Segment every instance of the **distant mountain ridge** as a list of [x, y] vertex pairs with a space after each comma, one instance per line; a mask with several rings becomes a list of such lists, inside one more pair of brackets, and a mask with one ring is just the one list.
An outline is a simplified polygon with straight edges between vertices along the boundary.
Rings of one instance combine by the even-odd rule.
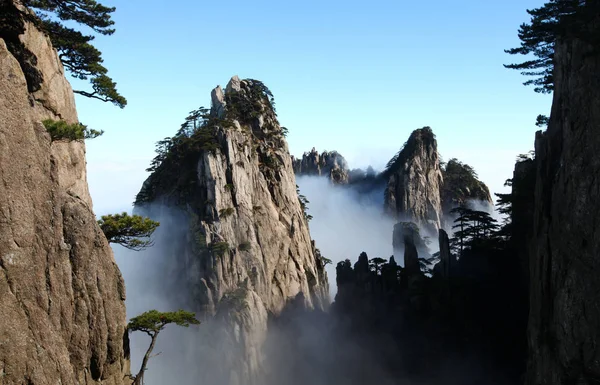
[[437, 234], [437, 230], [450, 224], [443, 221], [448, 216], [451, 209], [458, 206], [467, 205], [469, 201], [475, 200], [488, 204], [491, 208], [493, 204], [488, 187], [480, 180], [472, 167], [453, 158], [446, 163], [441, 162], [437, 147], [437, 141], [431, 127], [425, 127], [413, 131], [398, 153], [388, 162], [384, 171], [377, 173], [371, 168], [366, 171], [358, 169], [350, 169], [344, 157], [336, 151], [325, 151], [320, 153], [313, 148], [310, 152], [305, 152], [300, 160], [292, 157], [296, 176], [319, 176], [329, 178], [333, 183], [362, 191], [370, 191], [376, 188], [383, 189], [384, 209], [389, 215], [399, 219], [412, 221], [421, 226], [429, 229], [432, 234]]

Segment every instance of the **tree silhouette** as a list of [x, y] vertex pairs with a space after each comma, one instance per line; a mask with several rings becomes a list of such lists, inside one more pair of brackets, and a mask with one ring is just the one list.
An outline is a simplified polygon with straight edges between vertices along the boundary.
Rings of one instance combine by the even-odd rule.
[[377, 275], [381, 275], [382, 270], [382, 266], [387, 262], [384, 258], [376, 257], [369, 260], [369, 267], [372, 272], [373, 272]]
[[534, 85], [534, 92], [549, 93], [554, 90], [553, 67], [553, 60], [556, 40], [560, 38], [578, 32], [582, 22], [596, 14], [599, 6], [597, 0], [551, 0], [540, 7], [526, 11], [531, 17], [530, 22], [522, 24], [519, 29], [518, 34], [521, 43], [520, 47], [505, 50], [506, 53], [513, 55], [534, 55], [534, 59], [514, 64], [505, 65], [506, 68], [521, 70], [523, 75], [536, 77], [525, 82], [524, 85]]
[[128, 332], [142, 331], [151, 337], [151, 342], [143, 358], [141, 366], [137, 375], [131, 377], [133, 381], [132, 385], [143, 385], [144, 373], [151, 354], [155, 346], [158, 335], [167, 325], [173, 323], [179, 326], [187, 327], [200, 324], [193, 313], [187, 311], [181, 310], [174, 312], [159, 312], [156, 310], [151, 310], [131, 319], [127, 326]]
[[488, 242], [496, 237], [499, 226], [496, 219], [492, 218], [490, 214], [483, 211], [473, 210], [463, 206], [460, 206], [451, 210], [451, 213], [459, 215], [454, 222], [453, 229], [455, 229], [454, 236], [450, 241], [451, 249], [461, 257], [464, 253], [466, 248], [480, 247], [487, 244]]

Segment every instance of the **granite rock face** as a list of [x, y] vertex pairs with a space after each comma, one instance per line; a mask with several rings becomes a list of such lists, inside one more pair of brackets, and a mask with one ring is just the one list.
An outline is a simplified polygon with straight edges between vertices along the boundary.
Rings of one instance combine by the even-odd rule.
[[323, 262], [310, 237], [307, 218], [297, 191], [291, 157], [282, 131], [270, 102], [270, 93], [261, 82], [233, 77], [222, 96], [219, 87], [213, 94], [212, 113], [203, 126], [187, 140], [193, 143], [200, 141], [199, 147], [192, 147], [181, 153], [187, 163], [177, 163], [168, 157], [148, 179], [138, 197], [138, 208], [148, 210], [151, 216], [167, 211], [178, 211], [188, 218], [186, 229], [167, 246], [181, 269], [179, 276], [190, 299], [190, 305], [210, 319], [215, 314], [225, 328], [223, 338], [230, 341], [233, 351], [240, 353], [226, 359], [229, 372], [223, 383], [258, 382], [264, 366], [260, 348], [266, 338], [267, 314], [278, 315], [298, 293], [303, 293], [306, 307], [323, 309], [328, 303], [328, 284]]
[[[50, 385], [121, 384], [129, 369], [124, 344], [126, 338], [125, 290], [124, 284], [108, 243], [96, 222], [86, 180], [85, 146], [83, 142], [52, 142], [41, 121], [48, 118], [77, 122], [74, 98], [60, 61], [48, 38], [29, 24], [23, 23], [19, 34], [0, 31], [0, 176], [0, 301], [0, 382], [8, 384]], [[15, 44], [21, 44], [33, 57], [39, 81], [31, 88], [30, 79], [13, 51]], [[3, 12], [14, 11], [11, 4], [2, 4]]]
[[[600, 174], [600, 93], [600, 55], [595, 44], [575, 38], [568, 41], [558, 41], [555, 49], [554, 94], [550, 121], [546, 132], [537, 134], [535, 147], [536, 179], [534, 211], [533, 240], [530, 252], [530, 295], [528, 384], [595, 384], [600, 376], [600, 351], [597, 346], [600, 339], [600, 255], [600, 182], [598, 178]], [[587, 27], [591, 30], [582, 35], [590, 37], [599, 34], [600, 21], [596, 15], [596, 20]]]
[[403, 148], [388, 164], [388, 168], [384, 173], [388, 181], [385, 193], [385, 207], [387, 212], [397, 218], [411, 221], [435, 234], [442, 224], [442, 205], [440, 192], [443, 184], [443, 180], [437, 148], [437, 142], [433, 133], [429, 126], [413, 131]]
[[410, 221], [416, 224], [430, 236], [437, 237], [439, 229], [451, 227], [451, 219], [450, 211], [454, 208], [460, 206], [468, 206], [472, 200], [488, 206], [491, 212], [493, 204], [488, 187], [483, 182], [479, 180], [474, 169], [456, 159], [452, 159], [443, 166], [440, 161], [436, 137], [429, 126], [413, 131], [408, 140], [401, 149], [388, 163], [384, 172], [379, 175], [388, 182], [384, 194], [384, 207], [387, 213], [395, 217], [400, 221]]
[[327, 176], [334, 184], [348, 184], [349, 180], [349, 170], [347, 162], [342, 155], [335, 151], [324, 151], [320, 153], [314, 148], [309, 152], [305, 152], [301, 159], [297, 159], [292, 156], [292, 165], [296, 176], [306, 175], [321, 176]]

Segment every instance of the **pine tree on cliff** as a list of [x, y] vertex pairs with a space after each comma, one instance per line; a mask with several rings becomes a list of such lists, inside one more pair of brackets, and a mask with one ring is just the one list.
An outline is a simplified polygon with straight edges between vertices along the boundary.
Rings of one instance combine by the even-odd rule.
[[156, 343], [158, 335], [166, 326], [173, 323], [179, 326], [187, 327], [200, 324], [200, 321], [196, 319], [194, 313], [182, 310], [174, 312], [159, 312], [156, 310], [151, 310], [131, 319], [127, 327], [129, 332], [133, 332], [137, 331], [145, 333], [151, 338], [150, 344], [142, 360], [141, 366], [138, 374], [130, 377], [133, 380], [132, 385], [144, 385], [144, 374], [147, 368], [147, 364], [150, 358]]
[[74, 90], [74, 93], [112, 103], [121, 108], [127, 104], [126, 99], [117, 91], [115, 82], [107, 75], [108, 71], [102, 64], [103, 60], [100, 51], [90, 43], [96, 38], [92, 35], [86, 35], [71, 27], [67, 27], [65, 23], [75, 22], [89, 27], [96, 33], [103, 35], [111, 35], [116, 31], [111, 27], [115, 24], [110, 15], [115, 11], [115, 7], [107, 7], [93, 0], [22, 0], [22, 4], [28, 8], [33, 13], [21, 12], [21, 17], [32, 22], [49, 36], [63, 64], [75, 78], [89, 80], [93, 91]]
[[[504, 66], [507, 68], [521, 70], [523, 75], [536, 77], [525, 82], [524, 85], [533, 85], [535, 92], [544, 93], [552, 93], [554, 86], [553, 73], [553, 62], [555, 43], [559, 38], [578, 33], [582, 24], [588, 19], [596, 15], [600, 7], [597, 0], [550, 0], [541, 7], [526, 11], [531, 17], [531, 21], [521, 25], [518, 34], [522, 46], [504, 51], [512, 55], [533, 55], [534, 59]], [[538, 123], [542, 123], [543, 118], [538, 117]]]
[[105, 235], [109, 243], [115, 243], [131, 250], [138, 251], [145, 249], [153, 245], [153, 241], [150, 238], [154, 232], [159, 227], [160, 223], [149, 218], [136, 215], [131, 216], [124, 212], [120, 214], [111, 214], [102, 216], [98, 223], [101, 229]]

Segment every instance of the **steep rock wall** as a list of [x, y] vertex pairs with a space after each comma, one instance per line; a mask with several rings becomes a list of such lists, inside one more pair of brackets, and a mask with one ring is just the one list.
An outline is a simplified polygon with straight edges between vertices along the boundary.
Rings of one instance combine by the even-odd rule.
[[442, 223], [441, 189], [443, 184], [443, 180], [437, 148], [437, 142], [433, 133], [429, 126], [413, 131], [403, 148], [388, 164], [388, 168], [384, 173], [388, 182], [385, 192], [385, 208], [388, 213], [400, 219], [413, 221], [418, 225], [436, 233]]
[[182, 237], [174, 237], [167, 247], [180, 267], [180, 279], [186, 282], [185, 289], [192, 305], [209, 319], [213, 314], [226, 326], [221, 339], [231, 341], [233, 351], [240, 352], [238, 357], [225, 357], [222, 366], [231, 373], [220, 381], [233, 384], [243, 381], [258, 383], [263, 366], [261, 348], [266, 336], [267, 314], [277, 315], [291, 299], [303, 292], [308, 308], [322, 308], [328, 304], [328, 283], [323, 263], [310, 238], [307, 219], [297, 192], [291, 157], [282, 131], [268, 97], [269, 93], [260, 82], [233, 77], [224, 91], [218, 86], [212, 93], [212, 111], [198, 130], [180, 143], [201, 143], [200, 147], [174, 144], [166, 158], [145, 183], [137, 199], [139, 208], [148, 210], [151, 216], [170, 211], [183, 212], [189, 221]]
[[28, 80], [18, 60], [8, 48], [5, 40], [0, 38], [0, 178], [0, 305], [0, 382], [8, 384], [53, 385], [122, 384], [129, 365], [124, 350], [125, 325], [124, 284], [108, 243], [96, 223], [87, 186], [85, 167], [85, 145], [81, 142], [52, 142], [40, 120], [48, 118], [78, 121], [73, 94], [57, 55], [46, 37], [29, 24], [23, 24], [21, 34], [16, 37], [36, 59], [35, 67], [41, 77], [36, 90], [29, 93]]
[[[537, 172], [535, 192], [533, 239], [530, 255], [530, 295], [528, 384], [595, 384], [600, 377], [600, 351], [597, 346], [600, 335], [600, 258], [598, 253], [600, 249], [600, 161], [597, 154], [600, 150], [600, 60], [598, 45], [578, 39], [556, 43], [554, 76], [555, 88], [550, 122], [546, 132], [537, 134], [535, 147]], [[599, 35], [600, 20], [596, 19], [585, 36]]]

